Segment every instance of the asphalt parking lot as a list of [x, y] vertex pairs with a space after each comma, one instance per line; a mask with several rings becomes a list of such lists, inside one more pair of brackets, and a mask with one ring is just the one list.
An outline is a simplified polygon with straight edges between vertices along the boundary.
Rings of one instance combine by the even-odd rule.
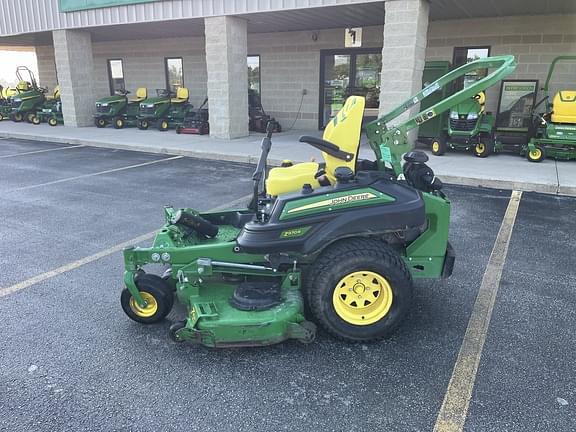
[[[458, 254], [453, 277], [444, 281], [418, 281], [414, 308], [396, 336], [377, 344], [347, 345], [322, 334], [311, 346], [292, 342], [264, 348], [214, 350], [170, 342], [167, 336], [168, 321], [154, 326], [141, 326], [127, 319], [119, 305], [123, 266], [121, 252], [115, 252], [0, 296], [0, 431], [369, 431], [433, 431], [512, 191], [454, 187], [445, 189], [453, 203], [451, 241]], [[0, 233], [2, 241], [0, 268], [0, 292], [49, 271], [110, 248], [158, 228], [163, 223], [163, 204], [209, 209], [236, 201], [250, 193], [253, 166], [96, 148], [0, 139]], [[473, 388], [464, 431], [576, 431], [576, 272], [576, 199], [524, 192], [521, 198], [477, 375], [469, 378]]]

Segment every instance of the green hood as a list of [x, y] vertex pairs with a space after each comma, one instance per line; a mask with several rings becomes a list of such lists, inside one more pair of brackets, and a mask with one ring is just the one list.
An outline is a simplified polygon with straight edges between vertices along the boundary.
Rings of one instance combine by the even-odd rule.
[[466, 115], [470, 113], [480, 113], [481, 109], [480, 105], [476, 99], [470, 98], [453, 107], [451, 111], [456, 111], [460, 115]]
[[113, 103], [122, 102], [128, 99], [124, 96], [120, 95], [112, 95], [114, 96], [110, 96], [98, 99], [95, 104], [109, 103], [107, 104]]
[[154, 97], [148, 98], [140, 102], [140, 104], [152, 104], [157, 105], [155, 104], [169, 103], [170, 101], [170, 97], [166, 96], [167, 97]]

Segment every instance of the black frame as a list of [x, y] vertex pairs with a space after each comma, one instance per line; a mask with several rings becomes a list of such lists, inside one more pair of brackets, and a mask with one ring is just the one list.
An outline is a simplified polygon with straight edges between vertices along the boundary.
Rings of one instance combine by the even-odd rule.
[[172, 92], [172, 89], [170, 84], [169, 75], [168, 64], [168, 60], [180, 60], [181, 64], [182, 75], [182, 87], [185, 87], [184, 65], [183, 58], [184, 57], [164, 57], [165, 80], [166, 84], [166, 89]]
[[[502, 95], [505, 83], [516, 82], [526, 82], [535, 83], [535, 90], [532, 105], [533, 110], [537, 100], [539, 89], [539, 79], [502, 79], [500, 85], [500, 89], [498, 98], [498, 102], [495, 119], [495, 124], [494, 126], [497, 131], [499, 130], [501, 131], [508, 132], [512, 131], [512, 128], [504, 127], [503, 128], [498, 126], [498, 117], [500, 114]], [[530, 128], [529, 126], [526, 130], [520, 128], [516, 131], [521, 132], [529, 132]]]
[[260, 54], [247, 54], [247, 59], [250, 57], [258, 57], [258, 78], [259, 86], [258, 93], [260, 97], [262, 94], [262, 58]]
[[121, 58], [113, 58], [111, 59], [107, 59], [107, 68], [109, 84], [110, 95], [114, 95], [115, 93], [114, 84], [113, 86], [114, 81], [112, 76], [111, 63], [113, 61], [119, 61], [121, 62], [122, 74], [123, 86], [123, 90], [127, 89], [125, 85], [126, 83], [123, 63], [123, 59]]
[[324, 130], [323, 119], [324, 97], [325, 87], [324, 82], [325, 64], [324, 57], [331, 55], [351, 55], [350, 60], [350, 82], [355, 82], [356, 64], [356, 56], [351, 54], [382, 54], [382, 47], [375, 47], [371, 48], [353, 48], [331, 49], [326, 49], [320, 50], [320, 65], [319, 90], [318, 123], [318, 130]]

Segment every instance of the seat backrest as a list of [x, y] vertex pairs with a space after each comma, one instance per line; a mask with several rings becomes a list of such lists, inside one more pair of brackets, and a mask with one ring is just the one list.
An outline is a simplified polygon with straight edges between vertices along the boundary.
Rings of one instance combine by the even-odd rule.
[[17, 90], [22, 92], [27, 91], [30, 89], [30, 84], [26, 81], [21, 81], [17, 84], [16, 88]]
[[186, 99], [186, 101], [189, 97], [189, 92], [187, 88], [183, 87], [179, 87], [177, 90], [176, 97], [178, 99]]
[[56, 99], [60, 99], [60, 87], [58, 84], [54, 89], [53, 94], [53, 98]]
[[323, 139], [337, 145], [341, 150], [355, 155], [352, 161], [347, 162], [329, 155], [323, 152], [323, 157], [326, 164], [326, 172], [331, 181], [335, 180], [334, 172], [336, 168], [345, 166], [355, 171], [356, 161], [359, 149], [360, 137], [365, 104], [365, 98], [360, 96], [350, 96], [346, 101], [343, 107], [329, 123], [326, 127], [323, 135]]
[[474, 97], [478, 102], [481, 108], [480, 111], [481, 113], [484, 112], [485, 108], [486, 96], [484, 91], [482, 91], [477, 94]]
[[563, 123], [576, 124], [576, 90], [564, 90], [557, 92], [553, 99], [552, 110], [553, 112], [551, 117], [552, 123]]
[[138, 88], [136, 91], [136, 98], [142, 99], [146, 99], [147, 97], [147, 88]]

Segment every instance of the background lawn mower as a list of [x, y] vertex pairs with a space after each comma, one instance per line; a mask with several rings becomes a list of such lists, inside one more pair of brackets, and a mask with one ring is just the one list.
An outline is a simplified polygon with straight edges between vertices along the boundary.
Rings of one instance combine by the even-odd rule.
[[181, 87], [177, 89], [175, 97], [171, 97], [172, 93], [166, 89], [157, 89], [157, 96], [153, 98], [149, 98], [140, 103], [140, 107], [137, 126], [141, 130], [146, 130], [153, 124], [159, 131], [165, 131], [172, 127], [182, 126], [184, 119], [193, 113], [193, 107], [189, 102], [189, 92], [187, 88]]
[[138, 88], [136, 91], [136, 98], [128, 98], [129, 91], [123, 90], [116, 91], [115, 95], [99, 99], [96, 102], [95, 125], [100, 128], [106, 127], [110, 123], [117, 129], [121, 129], [127, 126], [136, 126], [137, 122], [137, 116], [139, 112], [140, 103], [147, 98], [147, 88]]
[[[12, 104], [11, 119], [15, 122], [20, 122], [24, 120], [31, 122], [37, 111], [41, 107], [45, 100], [44, 89], [39, 88], [34, 75], [33, 72], [24, 66], [19, 66], [16, 71], [16, 75], [19, 81], [29, 83], [28, 89], [24, 90], [18, 89], [18, 93], [11, 98]], [[27, 77], [27, 81], [23, 77], [23, 73]]]
[[433, 139], [431, 143], [431, 150], [434, 155], [443, 155], [449, 148], [457, 150], [472, 150], [475, 155], [482, 158], [486, 157], [494, 151], [494, 131], [495, 119], [492, 113], [485, 111], [485, 94], [483, 91], [451, 108], [448, 118], [447, 128], [441, 132], [440, 136]]
[[176, 131], [177, 134], [191, 134], [204, 135], [209, 133], [209, 111], [206, 105], [208, 102], [208, 98], [206, 98], [198, 109], [194, 111], [185, 118], [181, 126], [177, 126]]
[[559, 56], [553, 60], [550, 66], [545, 84], [542, 90], [548, 94], [536, 105], [535, 109], [545, 101], [546, 107], [546, 113], [537, 114], [534, 109], [535, 124], [534, 129], [534, 135], [522, 151], [530, 162], [540, 162], [546, 158], [570, 160], [576, 159], [576, 84], [572, 90], [566, 89], [558, 91], [550, 103], [550, 83], [555, 69], [558, 63], [569, 61], [576, 62], [576, 56]]
[[278, 133], [282, 132], [282, 128], [279, 122], [265, 113], [262, 105], [260, 96], [254, 89], [249, 89], [249, 131], [265, 133], [269, 124], [271, 123], [274, 133]]
[[[442, 184], [426, 164], [427, 155], [412, 151], [407, 132], [478, 93], [514, 70], [516, 65], [513, 56], [500, 56], [471, 62], [445, 75], [386, 115], [367, 125], [367, 137], [376, 156], [376, 161], [357, 160], [365, 101], [363, 97], [351, 96], [337, 115], [326, 127], [323, 138], [301, 137], [301, 141], [322, 151], [325, 163], [308, 162], [268, 170], [267, 157], [271, 149], [272, 124], [262, 142], [262, 152], [253, 177], [254, 193], [251, 205], [242, 210], [200, 213], [190, 208], [165, 208], [165, 224], [157, 234], [152, 247], [129, 247], [124, 252], [125, 271], [121, 305], [126, 314], [135, 321], [148, 324], [163, 320], [172, 308], [175, 297], [188, 309], [185, 319], [172, 324], [169, 333], [174, 342], [188, 341], [213, 347], [269, 345], [293, 338], [306, 343], [314, 339], [316, 326], [304, 316], [305, 303], [311, 319], [336, 338], [352, 342], [377, 340], [392, 334], [409, 309], [413, 292], [412, 278], [441, 278], [451, 276], [455, 255], [449, 243], [450, 203], [441, 191]], [[389, 123], [433, 92], [467, 73], [484, 68], [496, 69], [469, 87], [444, 99], [402, 123], [389, 127]], [[144, 267], [152, 264], [168, 266], [162, 277], [146, 273]], [[396, 180], [401, 173], [406, 180]]]
[[56, 86], [51, 96], [47, 97], [44, 103], [36, 113], [31, 122], [35, 125], [38, 125], [43, 122], [47, 122], [51, 126], [56, 126], [59, 124], [63, 124], [63, 120], [62, 107], [60, 95], [60, 87]]

